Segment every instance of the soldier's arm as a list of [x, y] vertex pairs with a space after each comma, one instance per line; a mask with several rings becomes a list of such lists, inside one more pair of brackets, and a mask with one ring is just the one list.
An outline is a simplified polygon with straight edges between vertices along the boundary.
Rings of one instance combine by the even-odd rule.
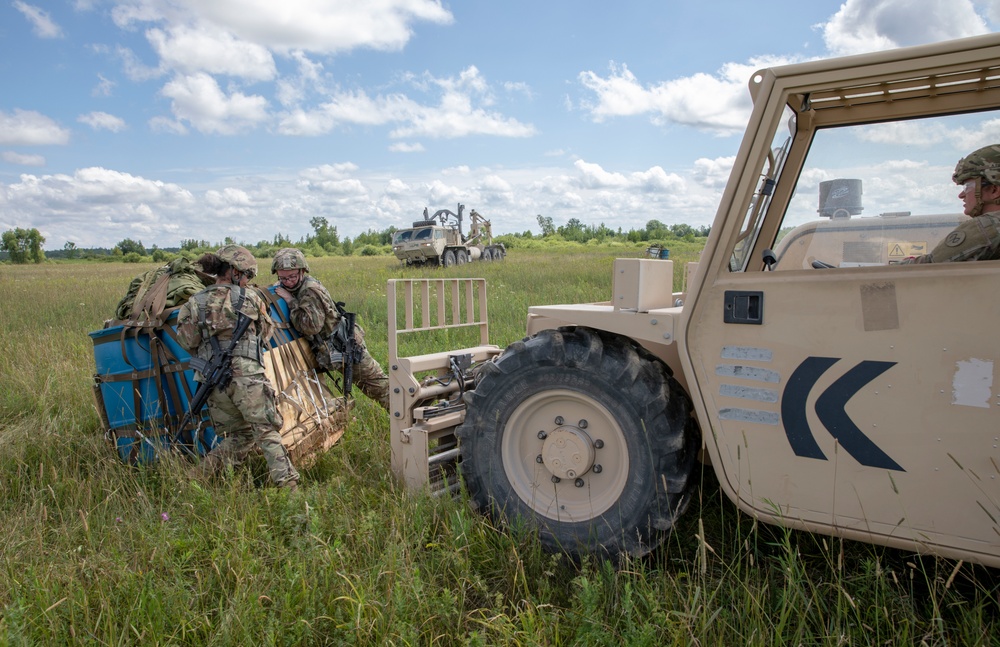
[[322, 330], [325, 319], [325, 311], [317, 291], [309, 289], [301, 289], [298, 294], [289, 304], [289, 317], [292, 324], [299, 333], [305, 335], [316, 335]]
[[274, 331], [274, 323], [270, 316], [264, 299], [259, 296], [259, 290], [254, 301], [258, 335], [261, 340], [266, 340], [271, 336]]
[[991, 219], [985, 215], [963, 222], [932, 250], [925, 262], [931, 262], [935, 263], [973, 261], [983, 259], [988, 256], [992, 249], [997, 243], [997, 231], [992, 225]]
[[196, 302], [192, 299], [183, 304], [178, 312], [177, 327], [177, 335], [180, 345], [190, 352], [195, 351], [199, 346], [201, 342], [201, 332], [197, 322], [197, 307]]

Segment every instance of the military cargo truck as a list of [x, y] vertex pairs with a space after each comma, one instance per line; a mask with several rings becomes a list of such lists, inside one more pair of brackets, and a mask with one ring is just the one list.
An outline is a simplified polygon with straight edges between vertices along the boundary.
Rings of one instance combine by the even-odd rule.
[[458, 204], [457, 213], [446, 209], [437, 210], [431, 217], [425, 207], [423, 220], [413, 222], [413, 228], [401, 230], [395, 233], [392, 243], [393, 253], [405, 266], [428, 264], [449, 267], [479, 260], [487, 262], [503, 260], [507, 255], [504, 244], [493, 242], [490, 222], [474, 209], [470, 211], [470, 231], [468, 237], [463, 233], [462, 226], [464, 205]]

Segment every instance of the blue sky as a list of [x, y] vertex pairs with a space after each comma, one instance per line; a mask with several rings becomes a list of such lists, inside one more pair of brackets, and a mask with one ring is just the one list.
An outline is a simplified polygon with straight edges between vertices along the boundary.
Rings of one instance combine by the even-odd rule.
[[[188, 238], [256, 243], [281, 233], [295, 240], [311, 232], [309, 219], [322, 215], [346, 237], [371, 229], [408, 226], [427, 207], [432, 211], [462, 203], [491, 219], [496, 233], [539, 231], [535, 215], [639, 229], [649, 220], [710, 225], [751, 107], [746, 82], [758, 67], [982, 34], [1000, 28], [1000, 3], [993, 0], [862, 0], [663, 2], [550, 1], [322, 0], [0, 0], [0, 230], [37, 227], [46, 238], [45, 248], [111, 246], [126, 237], [169, 248]], [[955, 210], [954, 191], [944, 187], [938, 210]]]

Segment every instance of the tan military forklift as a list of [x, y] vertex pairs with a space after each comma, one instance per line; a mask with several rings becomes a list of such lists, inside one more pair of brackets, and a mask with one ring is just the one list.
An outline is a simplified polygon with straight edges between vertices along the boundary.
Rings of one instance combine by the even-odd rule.
[[[393, 467], [409, 487], [453, 492], [462, 477], [472, 502], [491, 517], [524, 520], [554, 551], [642, 555], [661, 543], [691, 499], [696, 460], [711, 465], [724, 491], [742, 511], [766, 523], [1000, 567], [1000, 261], [912, 265], [897, 261], [935, 247], [948, 227], [896, 227], [905, 218], [921, 219], [921, 200], [934, 198], [937, 212], [961, 190], [950, 181], [957, 159], [1000, 138], [1000, 34], [938, 44], [759, 70], [749, 81], [753, 111], [700, 261], [685, 268], [684, 290], [673, 292], [674, 261], [636, 257], [616, 260], [608, 302], [530, 307], [525, 338], [501, 349], [488, 341], [485, 283], [479, 279], [391, 281], [388, 292]], [[865, 207], [878, 216], [824, 212], [824, 202], [847, 195], [841, 187], [819, 183], [843, 179], [864, 181]], [[445, 345], [470, 328], [474, 338], [456, 351], [427, 353], [409, 341], [420, 332]], [[846, 224], [845, 214], [871, 230], [838, 246], [821, 230]]]

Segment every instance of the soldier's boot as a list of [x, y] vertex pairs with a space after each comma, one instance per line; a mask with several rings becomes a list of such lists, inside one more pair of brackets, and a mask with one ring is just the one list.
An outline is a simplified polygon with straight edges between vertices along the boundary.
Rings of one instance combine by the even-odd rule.
[[222, 459], [210, 453], [204, 457], [195, 465], [188, 470], [187, 475], [190, 480], [194, 480], [202, 482], [206, 482], [216, 475], [223, 465]]
[[298, 487], [298, 479], [290, 479], [285, 481], [278, 486], [280, 488], [286, 489], [290, 492], [295, 492]]

